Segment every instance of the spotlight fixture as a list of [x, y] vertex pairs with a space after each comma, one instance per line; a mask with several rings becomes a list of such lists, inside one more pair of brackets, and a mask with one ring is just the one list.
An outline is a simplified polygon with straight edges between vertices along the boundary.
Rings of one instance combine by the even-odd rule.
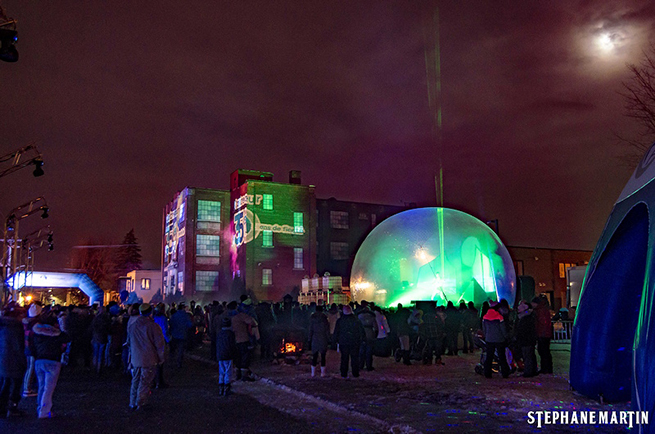
[[52, 243], [53, 241], [53, 233], [49, 233], [47, 237], [47, 239], [48, 243]]
[[35, 165], [35, 168], [33, 172], [34, 177], [39, 177], [44, 175], [44, 171], [43, 171], [42, 167], [44, 163], [42, 158], [38, 157], [33, 160], [33, 164]]
[[14, 44], [16, 43], [18, 39], [16, 30], [5, 28], [0, 28], [0, 60], [7, 62], [17, 62], [19, 57], [18, 52]]
[[41, 216], [42, 219], [48, 218], [49, 217], [49, 213], [48, 215], [49, 208], [47, 207], [42, 207], [43, 212]]
[[52, 243], [51, 242], [48, 246], [48, 251], [53, 251], [54, 249], [54, 244]]

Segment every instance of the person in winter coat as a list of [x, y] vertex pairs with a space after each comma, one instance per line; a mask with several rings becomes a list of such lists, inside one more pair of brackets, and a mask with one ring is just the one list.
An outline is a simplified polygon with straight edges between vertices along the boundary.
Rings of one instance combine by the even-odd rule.
[[330, 338], [329, 333], [329, 322], [327, 316], [324, 314], [322, 305], [318, 305], [315, 312], [310, 316], [309, 339], [313, 355], [311, 367], [311, 376], [315, 377], [316, 369], [319, 353], [321, 357], [321, 377], [326, 377], [326, 355]]
[[101, 305], [97, 314], [93, 319], [91, 323], [92, 340], [93, 348], [93, 364], [97, 374], [101, 374], [101, 369], [106, 363], [105, 356], [111, 330], [111, 319], [109, 315]]
[[404, 365], [411, 365], [410, 356], [411, 347], [410, 346], [410, 337], [411, 329], [408, 323], [411, 314], [409, 310], [399, 303], [395, 314], [393, 315], [391, 327], [398, 337], [399, 341], [400, 349]]
[[507, 347], [509, 335], [504, 323], [504, 319], [497, 309], [498, 303], [492, 302], [488, 311], [483, 318], [482, 324], [487, 348], [487, 352], [484, 364], [484, 374], [486, 378], [492, 378], [492, 365], [495, 352], [498, 354], [502, 377], [507, 378], [510, 373], [510, 369], [506, 357], [505, 351]]
[[187, 345], [187, 339], [189, 335], [189, 331], [193, 328], [193, 323], [190, 314], [186, 312], [186, 307], [184, 303], [180, 303], [177, 310], [171, 317], [169, 321], [169, 328], [171, 339], [171, 351], [174, 355], [174, 358], [177, 368], [181, 368], [185, 349]]
[[28, 342], [29, 338], [32, 333], [32, 328], [36, 323], [41, 312], [42, 308], [39, 304], [35, 303], [28, 308], [28, 316], [22, 320], [24, 330], [25, 348], [25, 355], [27, 359], [27, 366], [23, 383], [23, 397], [37, 396], [37, 384], [34, 365], [35, 361], [34, 357], [30, 354]]
[[329, 331], [330, 333], [330, 348], [336, 351], [337, 344], [334, 337], [334, 332], [336, 325], [336, 323], [339, 317], [339, 312], [340, 310], [334, 302], [330, 307], [329, 311], [327, 313], [328, 320], [330, 327]]
[[[170, 340], [169, 329], [169, 321], [167, 316], [166, 316], [164, 303], [160, 303], [155, 306], [153, 315], [153, 319], [157, 325], [161, 328], [166, 344], [169, 344]], [[169, 387], [164, 378], [164, 363], [157, 364], [157, 371], [155, 381], [155, 386], [157, 389]]]
[[389, 341], [388, 337], [391, 332], [391, 328], [390, 327], [387, 319], [381, 308], [378, 306], [374, 306], [373, 309], [376, 318], [377, 330], [378, 330], [377, 337], [375, 343], [375, 348], [374, 353], [381, 357], [385, 357], [389, 356], [390, 352], [388, 347]]
[[352, 370], [352, 376], [356, 378], [359, 377], [360, 362], [359, 361], [359, 353], [362, 342], [365, 338], [365, 333], [364, 328], [359, 320], [353, 313], [352, 308], [348, 305], [343, 305], [343, 314], [337, 321], [335, 328], [335, 339], [338, 344], [338, 349], [341, 354], [340, 373], [343, 378], [348, 378], [348, 363], [350, 358]]
[[139, 308], [140, 316], [128, 325], [128, 331], [127, 344], [130, 349], [130, 362], [132, 377], [130, 393], [130, 408], [134, 410], [142, 409], [147, 402], [151, 386], [155, 377], [158, 364], [164, 363], [165, 349], [165, 340], [162, 330], [154, 321], [151, 316], [153, 310], [151, 305], [147, 303], [142, 303]]
[[537, 341], [537, 337], [535, 321], [532, 311], [527, 303], [521, 302], [517, 308], [518, 314], [518, 321], [515, 329], [517, 345], [521, 350], [524, 363], [524, 370], [523, 377], [533, 377], [537, 375], [537, 362], [535, 352], [535, 345]]
[[443, 365], [441, 358], [443, 351], [442, 345], [445, 332], [445, 328], [444, 323], [440, 315], [436, 312], [428, 312], [429, 313], [423, 315], [423, 321], [419, 327], [419, 335], [425, 343], [425, 348], [423, 354], [423, 364], [431, 365], [433, 356], [435, 357], [435, 365]]
[[451, 301], [449, 301], [446, 308], [446, 316], [445, 327], [448, 349], [447, 356], [458, 356], [458, 335], [462, 328], [462, 319], [460, 313]]
[[365, 338], [361, 345], [359, 357], [360, 359], [360, 371], [365, 365], [367, 371], [374, 371], [373, 362], [373, 352], [375, 343], [378, 333], [378, 327], [375, 313], [369, 308], [368, 302], [362, 301], [360, 312], [358, 317], [365, 331]]
[[473, 333], [478, 331], [478, 311], [474, 308], [473, 302], [469, 302], [467, 306], [463, 301], [459, 307], [462, 319], [463, 349], [463, 353], [473, 352], [474, 350]]
[[236, 344], [235, 335], [231, 328], [231, 320], [228, 316], [221, 319], [221, 327], [216, 334], [216, 356], [219, 366], [219, 395], [224, 396], [228, 396], [231, 388], [231, 376], [233, 361], [238, 352]]
[[18, 308], [14, 303], [10, 303], [3, 311], [0, 317], [0, 419], [16, 415], [21, 415], [22, 413], [18, 408], [18, 403], [20, 402], [23, 379], [27, 366], [25, 354], [25, 344], [24, 329], [20, 317], [20, 312]]
[[[236, 360], [237, 375], [236, 379], [244, 381], [254, 381], [250, 368], [251, 354], [254, 347], [252, 341], [253, 337], [258, 334], [257, 328], [258, 324], [254, 318], [243, 310], [235, 310], [230, 307], [228, 315], [231, 319], [232, 323], [232, 329], [235, 334], [235, 338], [238, 351], [238, 356]], [[227, 306], [233, 306], [232, 303]]]
[[30, 352], [35, 356], [35, 369], [38, 380], [37, 412], [39, 418], [51, 418], [52, 399], [57, 383], [61, 368], [61, 358], [65, 344], [71, 341], [67, 334], [60, 331], [57, 318], [53, 315], [47, 315], [39, 320], [33, 327], [33, 333], [30, 337]]
[[537, 348], [541, 361], [541, 368], [539, 373], [546, 374], [553, 374], [553, 367], [552, 356], [550, 350], [550, 344], [553, 337], [553, 330], [547, 297], [540, 296], [533, 299], [532, 305], [534, 309], [533, 314], [535, 318], [537, 338]]

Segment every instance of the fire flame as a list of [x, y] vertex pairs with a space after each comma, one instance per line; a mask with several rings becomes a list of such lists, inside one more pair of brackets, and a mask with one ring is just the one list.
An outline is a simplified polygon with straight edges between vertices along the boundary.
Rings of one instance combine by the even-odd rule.
[[300, 350], [299, 346], [294, 343], [290, 342], [286, 342], [284, 341], [283, 340], [281, 349], [280, 349], [282, 353], [294, 353]]

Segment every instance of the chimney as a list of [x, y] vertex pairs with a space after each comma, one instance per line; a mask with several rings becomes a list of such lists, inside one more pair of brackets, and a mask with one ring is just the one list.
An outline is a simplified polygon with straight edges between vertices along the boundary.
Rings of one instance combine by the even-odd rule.
[[289, 184], [293, 184], [300, 185], [301, 183], [301, 171], [295, 170], [293, 170], [289, 172]]

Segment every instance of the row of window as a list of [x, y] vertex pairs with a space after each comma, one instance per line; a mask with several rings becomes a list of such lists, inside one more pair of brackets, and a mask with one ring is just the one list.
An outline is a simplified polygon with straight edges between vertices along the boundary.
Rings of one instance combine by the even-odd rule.
[[[221, 222], [221, 202], [202, 200], [198, 200], [198, 211], [197, 220], [208, 222]], [[330, 211], [330, 227], [336, 229], [349, 229], [349, 213], [346, 211]], [[299, 233], [303, 233], [303, 213], [298, 212], [294, 212], [294, 232]], [[262, 201], [264, 210], [273, 210], [273, 195], [264, 193]], [[359, 213], [359, 220], [367, 220], [369, 216], [365, 213]], [[376, 215], [371, 213], [371, 221], [374, 226], [376, 223]]]
[[[141, 283], [140, 289], [143, 290], [150, 290], [150, 285], [151, 279], [147, 278], [142, 278], [140, 283]], [[131, 292], [137, 289], [136, 287], [136, 283], [134, 280], [130, 280], [128, 281], [127, 282], [127, 289], [130, 293]]]
[[[196, 256], [213, 257], [220, 257], [220, 236], [216, 235], [196, 235]], [[294, 248], [294, 269], [304, 269], [303, 254], [303, 248]], [[272, 231], [262, 231], [262, 247], [273, 248], [273, 235]], [[348, 243], [331, 243], [334, 244], [345, 245], [345, 258], [333, 258], [336, 259], [347, 259]]]
[[[219, 271], [196, 271], [196, 291], [204, 292], [217, 291], [219, 288]], [[273, 284], [272, 275], [272, 269], [262, 269], [262, 286], [270, 286]]]

